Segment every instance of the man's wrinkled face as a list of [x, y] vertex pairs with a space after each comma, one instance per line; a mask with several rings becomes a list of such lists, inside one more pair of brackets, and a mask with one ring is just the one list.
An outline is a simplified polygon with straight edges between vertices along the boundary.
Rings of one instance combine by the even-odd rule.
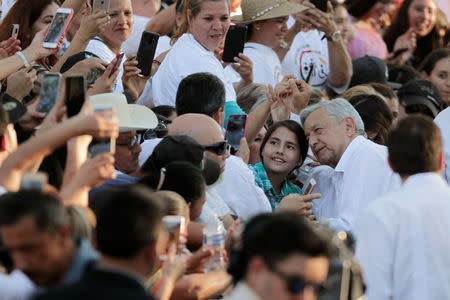
[[315, 156], [321, 164], [330, 166], [334, 168], [338, 163], [340, 159], [351, 140], [351, 136], [354, 132], [354, 128], [349, 129], [345, 120], [339, 123], [334, 116], [328, 114], [326, 107], [322, 107], [311, 113], [305, 121], [304, 127], [306, 136], [310, 146]]
[[57, 284], [64, 275], [67, 267], [66, 262], [67, 255], [65, 246], [69, 237], [60, 232], [52, 232], [42, 231], [38, 229], [33, 216], [25, 216], [16, 223], [11, 225], [5, 225], [1, 226], [1, 234], [4, 245], [13, 259], [14, 267], [24, 272], [37, 286], [49, 286]]

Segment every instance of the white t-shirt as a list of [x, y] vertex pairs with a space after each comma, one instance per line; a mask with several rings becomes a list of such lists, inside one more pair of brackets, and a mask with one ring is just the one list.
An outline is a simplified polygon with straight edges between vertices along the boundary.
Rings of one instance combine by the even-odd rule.
[[1, 5], [2, 13], [1, 19], [3, 20], [5, 16], [6, 16], [13, 5], [15, 4], [16, 0], [3, 0]]
[[226, 101], [236, 101], [236, 94], [232, 82], [228, 79], [220, 62], [211, 51], [206, 50], [200, 43], [198, 43], [192, 34], [185, 33], [177, 41], [167, 55], [153, 78], [152, 83], [154, 102], [155, 106], [162, 105], [166, 105], [175, 106], [176, 95], [179, 83], [182, 79], [191, 74], [199, 72], [209, 72], [218, 77], [224, 83], [226, 94]]
[[[302, 80], [306, 79], [312, 63], [314, 66], [314, 70], [310, 79], [310, 83], [315, 87], [322, 89], [327, 85], [339, 94], [343, 92], [347, 89], [349, 83], [342, 87], [333, 87], [328, 83], [327, 78], [330, 71], [328, 48], [328, 43], [326, 38], [323, 39], [324, 33], [317, 30], [311, 30], [307, 32], [299, 32], [295, 37], [289, 50], [283, 60], [281, 65], [283, 74], [292, 74]], [[293, 25], [295, 21], [291, 16], [288, 22], [289, 27]]]
[[137, 15], [134, 15], [134, 22], [133, 26], [132, 31], [128, 39], [122, 44], [122, 48], [126, 55], [127, 56], [137, 53], [139, 46], [142, 34], [151, 18], [146, 17]]
[[[273, 49], [267, 46], [258, 43], [250, 42], [246, 42], [243, 53], [251, 59], [253, 63], [253, 69], [254, 83], [266, 84], [270, 84], [274, 86], [283, 79], [283, 74], [281, 64], [278, 56]], [[233, 82], [237, 82], [242, 78], [240, 76], [231, 66], [227, 66], [226, 69], [227, 73], [232, 79]]]
[[[117, 56], [100, 38], [96, 37], [90, 41], [87, 47], [86, 46], [86, 51], [90, 52], [96, 55], [101, 59], [109, 63]], [[124, 89], [123, 88], [122, 81], [123, 69], [123, 65], [125, 57], [119, 67], [119, 73], [113, 91], [115, 93], [123, 93]]]
[[37, 288], [33, 282], [20, 270], [16, 269], [8, 275], [0, 273], [0, 299], [5, 300], [25, 300], [30, 298], [30, 295], [36, 292]]

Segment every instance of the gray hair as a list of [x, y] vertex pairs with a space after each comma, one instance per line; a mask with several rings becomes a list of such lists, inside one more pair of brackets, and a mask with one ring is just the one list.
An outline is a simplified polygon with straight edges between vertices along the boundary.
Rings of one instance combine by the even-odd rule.
[[354, 119], [355, 123], [355, 130], [357, 134], [367, 137], [365, 131], [364, 124], [359, 114], [354, 108], [346, 99], [341, 98], [337, 98], [329, 101], [323, 101], [313, 105], [307, 107], [300, 112], [301, 123], [304, 124], [308, 116], [313, 112], [323, 107], [325, 107], [329, 115], [336, 118], [337, 123], [341, 123], [346, 117], [350, 117]]

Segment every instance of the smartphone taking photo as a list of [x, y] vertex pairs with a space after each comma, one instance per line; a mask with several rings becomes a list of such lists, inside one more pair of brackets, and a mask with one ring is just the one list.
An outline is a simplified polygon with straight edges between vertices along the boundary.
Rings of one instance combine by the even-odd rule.
[[12, 24], [11, 26], [10, 33], [10, 37], [13, 37], [17, 39], [19, 31], [19, 24]]
[[186, 226], [185, 217], [181, 216], [168, 215], [163, 217], [162, 221], [169, 235], [169, 243], [174, 243], [176, 246], [177, 250], [177, 254], [180, 254], [180, 249], [181, 251], [184, 245], [181, 241], [183, 241], [183, 235], [186, 229]]
[[66, 91], [65, 104], [67, 108], [67, 115], [69, 118], [74, 116], [80, 112], [84, 104], [85, 100], [86, 85], [84, 76], [70, 76], [66, 77]]
[[311, 179], [306, 187], [303, 192], [304, 195], [312, 194], [317, 184], [315, 180], [316, 179]]
[[247, 30], [247, 26], [243, 25], [234, 25], [230, 26], [225, 39], [224, 50], [222, 58], [223, 62], [235, 62], [233, 57], [237, 57], [239, 53], [243, 53], [245, 42]]
[[68, 26], [73, 15], [73, 10], [70, 8], [58, 8], [43, 42], [43, 47], [48, 48], [57, 48], [59, 41], [61, 37], [65, 32]]
[[40, 101], [38, 111], [42, 113], [48, 113], [53, 107], [59, 95], [60, 82], [61, 78], [61, 73], [48, 73], [44, 75], [41, 90], [40, 97]]
[[159, 38], [159, 34], [151, 32], [145, 31], [142, 34], [136, 58], [138, 62], [137, 68], [141, 70], [140, 76], [147, 77], [150, 75], [152, 65], [156, 50]]
[[247, 122], [247, 115], [243, 114], [233, 114], [229, 116], [226, 131], [225, 138], [231, 146], [230, 151], [231, 154], [235, 154], [239, 150], [240, 146], [240, 141], [245, 134]]
[[[115, 138], [93, 138], [92, 142], [89, 145], [88, 150], [88, 154], [90, 158], [95, 158], [95, 157], [104, 153], [114, 153], [115, 151], [115, 142], [116, 142]], [[98, 108], [94, 109], [94, 113], [96, 113], [106, 111], [111, 111], [113, 107], [107, 107], [103, 108]]]
[[324, 12], [327, 12], [327, 0], [310, 0], [310, 4], [311, 3], [318, 9]]
[[98, 11], [105, 11], [108, 15], [109, 11], [110, 1], [108, 0], [94, 0], [93, 5], [93, 11], [94, 13]]
[[115, 73], [118, 68], [119, 68], [122, 61], [125, 53], [123, 52], [121, 52], [116, 55], [116, 61], [113, 67], [109, 76], [110, 78], [111, 76], [111, 75]]

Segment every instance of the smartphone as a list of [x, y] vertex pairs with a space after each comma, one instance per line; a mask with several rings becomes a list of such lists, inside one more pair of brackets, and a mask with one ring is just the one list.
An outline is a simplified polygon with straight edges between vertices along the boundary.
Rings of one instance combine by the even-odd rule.
[[66, 91], [65, 104], [67, 108], [67, 115], [69, 118], [74, 116], [80, 112], [85, 100], [86, 85], [84, 76], [76, 75], [78, 76], [70, 76], [66, 77]]
[[116, 59], [117, 59], [111, 71], [110, 76], [118, 69], [123, 59], [125, 53], [123, 52], [121, 52], [116, 55]]
[[60, 82], [61, 78], [61, 73], [48, 73], [44, 75], [42, 85], [40, 96], [40, 101], [38, 111], [42, 113], [48, 113], [53, 107], [59, 95]]
[[408, 47], [404, 47], [404, 48], [397, 49], [393, 54], [393, 58], [396, 58], [403, 53], [409, 50], [409, 48]]
[[175, 243], [177, 247], [177, 253], [178, 255], [183, 248], [183, 242], [182, 244], [183, 238], [184, 233], [186, 230], [186, 226], [185, 217], [181, 216], [177, 216], [169, 215], [168, 216], [164, 216], [162, 220], [164, 226], [169, 234], [169, 243]]
[[313, 73], [315, 68], [315, 64], [313, 63], [311, 63], [310, 66], [309, 71], [305, 80], [306, 83], [309, 84]]
[[19, 29], [19, 24], [12, 24], [11, 26], [10, 33], [10, 37], [18, 38], [16, 37], [18, 37]]
[[159, 37], [159, 34], [151, 32], [145, 31], [142, 34], [138, 50], [136, 59], [138, 62], [137, 69], [138, 67], [141, 71], [140, 75], [144, 77], [149, 76], [151, 72], [151, 68], [155, 54], [156, 49]]
[[24, 173], [22, 177], [20, 189], [29, 189], [42, 190], [47, 183], [48, 181], [48, 176], [46, 173], [42, 172], [37, 172], [35, 173]]
[[233, 114], [229, 115], [227, 124], [226, 133], [225, 135], [227, 140], [231, 147], [230, 151], [233, 155], [239, 150], [240, 146], [240, 142], [241, 138], [245, 135], [247, 120], [247, 115], [243, 114]]
[[[90, 158], [95, 158], [95, 157], [104, 153], [114, 153], [115, 151], [115, 138], [93, 138], [92, 142], [89, 145], [88, 150], [88, 154]], [[113, 109], [112, 107], [106, 107], [104, 108], [98, 108], [94, 109], [94, 113], [99, 112], [105, 111], [109, 111]]]
[[233, 57], [237, 57], [239, 53], [243, 53], [246, 36], [247, 30], [247, 26], [243, 25], [234, 25], [230, 26], [225, 39], [224, 50], [222, 58], [223, 62], [235, 62]]
[[43, 42], [43, 47], [48, 48], [56, 48], [62, 35], [64, 34], [68, 26], [73, 15], [73, 10], [70, 8], [58, 8]]
[[93, 11], [94, 13], [101, 10], [105, 11], [108, 15], [109, 11], [110, 1], [108, 0], [94, 0], [93, 5]]
[[303, 194], [305, 195], [312, 194], [317, 184], [315, 180], [313, 179], [311, 179], [308, 184], [304, 190]]
[[310, 4], [311, 3], [318, 9], [324, 12], [327, 12], [327, 0], [310, 0]]

